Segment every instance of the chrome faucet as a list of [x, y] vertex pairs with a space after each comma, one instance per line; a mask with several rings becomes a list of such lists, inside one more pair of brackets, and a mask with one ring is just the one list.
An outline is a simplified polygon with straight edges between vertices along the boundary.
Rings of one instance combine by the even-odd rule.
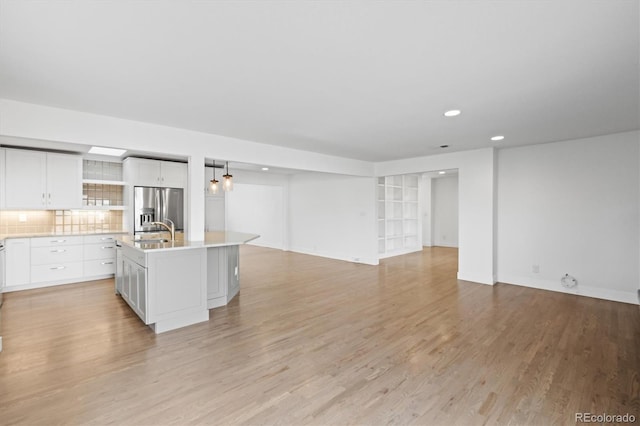
[[158, 225], [162, 226], [167, 229], [170, 233], [171, 237], [171, 241], [175, 241], [175, 226], [174, 222], [169, 219], [165, 219], [166, 221], [170, 223], [171, 227], [163, 222], [148, 222], [145, 224], [150, 225]]

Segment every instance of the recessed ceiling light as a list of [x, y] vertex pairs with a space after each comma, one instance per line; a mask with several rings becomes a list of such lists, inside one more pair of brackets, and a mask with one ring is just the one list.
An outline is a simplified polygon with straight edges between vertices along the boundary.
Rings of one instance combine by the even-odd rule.
[[500, 135], [495, 136], [491, 137], [491, 140], [494, 141], [499, 141], [504, 139], [504, 136]]
[[263, 172], [264, 171], [268, 171], [270, 169], [267, 167], [262, 167]]
[[102, 147], [97, 147], [93, 146], [88, 152], [88, 153], [93, 154], [105, 155], [110, 156], [116, 156], [118, 157], [122, 155], [127, 151], [123, 149], [118, 149]]
[[454, 110], [445, 111], [444, 116], [449, 117], [453, 117], [457, 116], [461, 114], [461, 111], [459, 110]]
[[442, 175], [446, 173], [446, 171], [439, 171], [438, 174]]

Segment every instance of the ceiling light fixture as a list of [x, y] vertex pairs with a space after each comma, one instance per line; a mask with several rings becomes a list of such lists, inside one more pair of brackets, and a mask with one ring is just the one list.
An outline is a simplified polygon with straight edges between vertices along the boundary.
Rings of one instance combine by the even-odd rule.
[[491, 137], [491, 140], [494, 141], [500, 141], [504, 139], [505, 137], [501, 135], [499, 135]]
[[213, 194], [217, 194], [218, 192], [218, 185], [219, 181], [215, 178], [215, 172], [216, 166], [214, 160], [213, 167], [213, 178], [210, 182], [209, 187], [209, 193]]
[[127, 151], [124, 149], [119, 149], [103, 147], [100, 147], [92, 146], [88, 152], [88, 153], [93, 154], [112, 156], [114, 156], [118, 157], [124, 154]]
[[461, 111], [456, 109], [452, 110], [449, 110], [444, 113], [444, 116], [447, 117], [453, 117], [457, 116], [461, 114]]
[[270, 169], [267, 167], [262, 167], [262, 171], [267, 171]]
[[228, 166], [228, 162], [226, 162], [226, 173], [223, 177], [223, 190], [227, 192], [232, 191], [233, 189], [233, 182], [232, 180], [233, 176], [229, 174]]

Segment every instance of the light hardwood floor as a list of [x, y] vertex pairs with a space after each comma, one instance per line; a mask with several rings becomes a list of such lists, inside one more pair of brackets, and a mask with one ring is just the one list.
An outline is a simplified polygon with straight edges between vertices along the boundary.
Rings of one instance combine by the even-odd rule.
[[4, 352], [0, 353], [0, 424], [252, 424], [331, 425], [354, 424], [573, 424], [575, 412], [640, 414], [640, 312], [638, 306], [500, 284], [493, 287], [456, 280], [457, 250], [438, 247], [414, 254], [383, 260], [379, 268], [249, 246], [241, 250], [241, 293], [231, 304], [211, 311], [209, 322], [155, 336], [113, 292], [113, 280], [7, 294], [3, 311]]

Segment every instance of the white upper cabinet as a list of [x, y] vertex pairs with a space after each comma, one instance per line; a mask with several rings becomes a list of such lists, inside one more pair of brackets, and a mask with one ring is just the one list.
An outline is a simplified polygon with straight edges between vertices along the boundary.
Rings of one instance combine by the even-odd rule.
[[7, 208], [33, 208], [46, 209], [46, 153], [35, 151], [10, 150], [6, 150], [5, 169], [5, 204]]
[[165, 161], [135, 158], [128, 158], [124, 160], [125, 175], [128, 183], [134, 186], [168, 187], [177, 188], [185, 188], [187, 177], [187, 164]]
[[6, 149], [5, 162], [5, 207], [11, 209], [66, 209], [82, 207], [82, 160], [79, 156], [49, 153], [37, 151]]
[[186, 163], [181, 163], [165, 161], [161, 161], [160, 164], [161, 177], [162, 181], [162, 186], [176, 188], [186, 188], [187, 184], [188, 166]]
[[4, 182], [5, 194], [5, 207], [9, 209], [73, 209], [82, 207], [82, 160], [81, 156], [14, 149], [7, 149], [5, 155], [5, 178]]
[[47, 209], [57, 209], [82, 208], [82, 160], [80, 157], [60, 154], [54, 154], [48, 153], [47, 156], [47, 199]]
[[5, 155], [5, 178], [4, 182], [5, 194], [5, 207], [9, 209], [73, 209], [82, 207], [82, 160], [81, 156], [14, 149], [7, 149]]

